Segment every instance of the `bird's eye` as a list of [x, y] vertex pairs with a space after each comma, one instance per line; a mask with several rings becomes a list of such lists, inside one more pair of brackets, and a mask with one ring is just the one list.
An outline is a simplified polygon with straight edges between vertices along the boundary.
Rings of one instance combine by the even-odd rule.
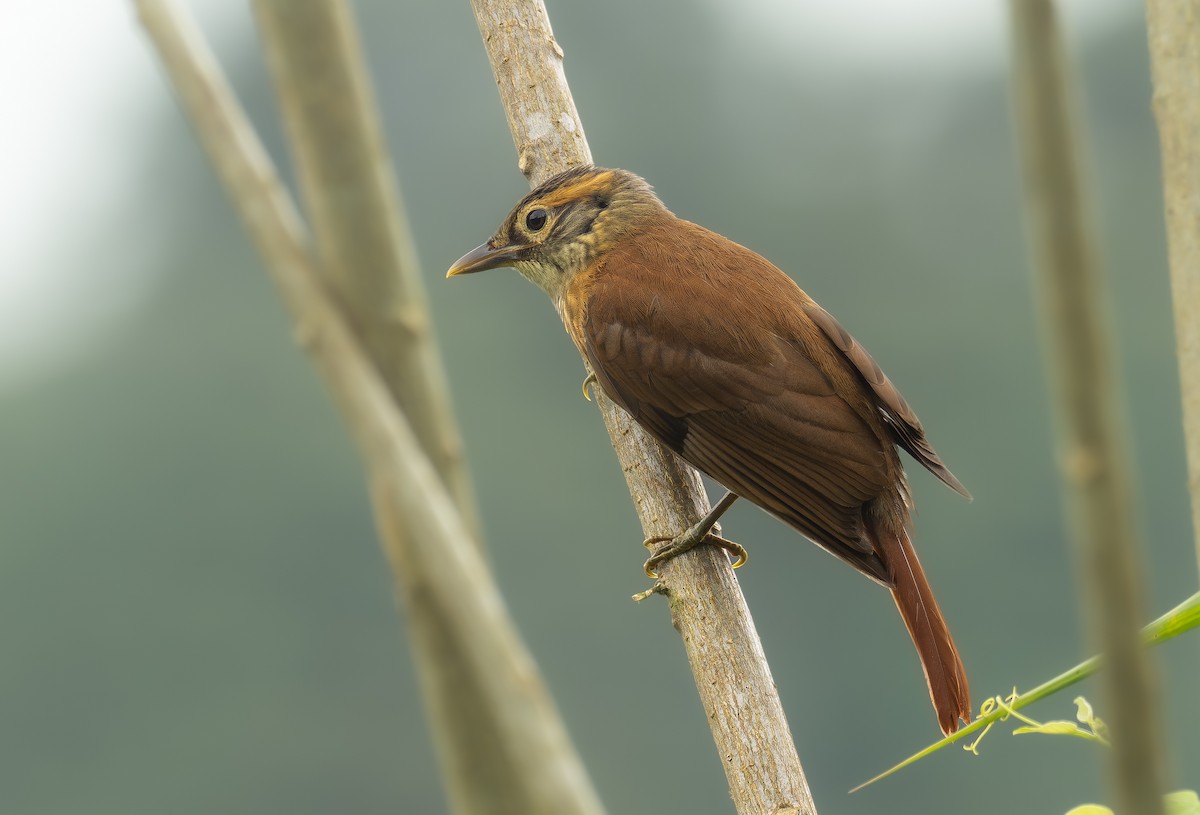
[[534, 232], [540, 231], [546, 224], [548, 218], [546, 210], [541, 208], [531, 210], [526, 216], [525, 223], [529, 231]]

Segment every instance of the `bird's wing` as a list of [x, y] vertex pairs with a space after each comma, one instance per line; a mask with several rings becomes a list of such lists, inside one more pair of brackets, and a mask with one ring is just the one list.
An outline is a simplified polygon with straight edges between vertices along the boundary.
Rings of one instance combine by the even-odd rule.
[[670, 314], [650, 288], [637, 293], [638, 280], [623, 275], [619, 286], [600, 280], [592, 289], [585, 320], [572, 331], [605, 392], [659, 440], [728, 489], [768, 510], [875, 580], [890, 586], [890, 578], [863, 528], [863, 506], [892, 486], [882, 439], [836, 391], [794, 338], [773, 336], [754, 348], [738, 333], [733, 315], [717, 300], [689, 292]]
[[853, 365], [877, 398], [879, 411], [895, 442], [950, 488], [969, 499], [971, 495], [946, 466], [927, 439], [919, 419], [898, 390], [871, 356], [835, 318], [815, 302], [808, 300], [803, 305], [804, 312], [824, 333], [833, 344]]

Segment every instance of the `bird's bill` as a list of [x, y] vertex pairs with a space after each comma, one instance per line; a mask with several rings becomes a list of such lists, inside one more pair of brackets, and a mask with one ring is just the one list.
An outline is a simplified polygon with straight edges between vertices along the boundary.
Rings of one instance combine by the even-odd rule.
[[456, 261], [449, 269], [446, 276], [452, 277], [510, 265], [517, 258], [518, 250], [512, 247], [504, 247], [494, 248], [489, 243], [485, 243], [468, 252]]

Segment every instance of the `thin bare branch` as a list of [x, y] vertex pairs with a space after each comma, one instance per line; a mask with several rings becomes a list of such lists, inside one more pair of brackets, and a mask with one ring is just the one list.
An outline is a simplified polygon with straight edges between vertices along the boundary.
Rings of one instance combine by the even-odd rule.
[[1162, 153], [1165, 208], [1179, 368], [1182, 390], [1183, 413], [1195, 546], [1200, 566], [1200, 0], [1147, 0], [1147, 17], [1154, 90], [1154, 109], [1159, 130]]
[[[740, 589], [725, 555], [711, 547], [700, 547], [661, 566], [674, 625], [680, 632], [738, 813], [749, 815], [816, 812], [766, 658]], [[555, 41], [542, 0], [471, 0], [518, 153], [518, 167], [534, 185], [563, 170], [592, 160], [563, 69], [563, 52]], [[596, 400], [620, 461], [646, 536], [679, 534], [707, 511], [708, 503], [698, 474], [640, 430], [624, 412], [595, 389]]]
[[1107, 707], [1114, 738], [1114, 782], [1121, 812], [1141, 815], [1162, 812], [1161, 729], [1148, 656], [1140, 644], [1137, 625], [1142, 618], [1140, 547], [1127, 447], [1117, 393], [1115, 363], [1110, 341], [1107, 295], [1088, 227], [1071, 95], [1055, 10], [1051, 0], [1013, 0], [1014, 84], [1019, 140], [1023, 159], [1028, 217], [1052, 392], [1056, 405], [1061, 471], [1081, 576], [1083, 602], [1091, 633], [1110, 667], [1104, 674]]
[[480, 783], [490, 783], [498, 773], [509, 772], [519, 780], [495, 787], [493, 806], [471, 812], [599, 815], [604, 812], [528, 652], [512, 624], [471, 535], [410, 426], [320, 281], [300, 220], [266, 155], [198, 32], [167, 0], [137, 0], [137, 7], [179, 95], [296, 322], [297, 333], [335, 396], [366, 465], [385, 549], [396, 568], [398, 585], [424, 611], [436, 616], [443, 647], [456, 654], [477, 696], [464, 702], [494, 718], [478, 735], [499, 756], [493, 765], [481, 768]]

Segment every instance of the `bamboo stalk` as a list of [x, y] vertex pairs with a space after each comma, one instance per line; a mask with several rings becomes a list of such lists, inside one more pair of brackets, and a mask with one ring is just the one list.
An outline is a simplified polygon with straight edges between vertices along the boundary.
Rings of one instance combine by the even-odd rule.
[[[725, 555], [712, 547], [699, 547], [662, 565], [660, 589], [668, 598], [673, 624], [679, 630], [738, 813], [752, 815], [816, 812], [769, 667], [745, 601]], [[533, 186], [570, 167], [591, 162], [591, 155], [563, 70], [563, 52], [555, 40], [542, 0], [471, 0], [517, 149], [518, 167]], [[594, 393], [647, 537], [678, 534], [704, 515], [709, 505], [698, 474], [640, 430], [629, 417], [595, 388]]]
[[1073, 105], [1055, 10], [1051, 0], [1012, 0], [1014, 89], [1019, 141], [1025, 179], [1027, 212], [1052, 396], [1055, 402], [1062, 481], [1079, 568], [1083, 608], [1092, 635], [1110, 669], [1103, 674], [1106, 707], [1113, 734], [1113, 779], [1120, 812], [1139, 815], [1162, 812], [1162, 760], [1159, 713], [1148, 656], [1140, 646], [1137, 624], [1142, 617], [1140, 546], [1125, 435], [1118, 404], [1114, 356], [1109, 341], [1108, 300], [1084, 210], [1078, 138], [1072, 116]]
[[336, 399], [366, 466], [382, 537], [397, 574], [397, 585], [409, 596], [420, 596], [420, 607], [436, 616], [444, 647], [456, 654], [478, 695], [462, 702], [495, 718], [478, 736], [494, 754], [490, 763], [477, 768], [481, 784], [508, 773], [516, 779], [490, 790], [494, 803], [485, 812], [509, 815], [600, 815], [603, 810], [532, 659], [514, 627], [468, 529], [409, 424], [321, 282], [298, 214], [196, 28], [166, 0], [136, 0], [137, 8], [182, 101], [294, 318], [299, 336]]
[[441, 476], [471, 530], [478, 533], [478, 517], [444, 371], [428, 317], [427, 300], [415, 248], [381, 129], [355, 23], [345, 0], [255, 0], [255, 10], [313, 234], [319, 271]]
[[1200, 0], [1146, 0], [1151, 66], [1154, 84], [1153, 106], [1160, 135], [1167, 236], [1183, 408], [1183, 418], [1196, 555], [1200, 566]]
[[[412, 424], [414, 431], [477, 539], [478, 521], [443, 371], [427, 317], [427, 301], [410, 232], [392, 174], [352, 14], [343, 0], [256, 0], [255, 10], [314, 235], [321, 273], [395, 401]], [[469, 655], [448, 630], [433, 594], [422, 589], [421, 561], [409, 550], [418, 545], [409, 529], [394, 520], [386, 525], [385, 545], [402, 581], [411, 644], [452, 811], [466, 815], [515, 812], [514, 805], [529, 798], [519, 790], [531, 780], [521, 778], [502, 754], [498, 711], [488, 706], [480, 676], [468, 669]], [[380, 517], [393, 517], [377, 499]]]

